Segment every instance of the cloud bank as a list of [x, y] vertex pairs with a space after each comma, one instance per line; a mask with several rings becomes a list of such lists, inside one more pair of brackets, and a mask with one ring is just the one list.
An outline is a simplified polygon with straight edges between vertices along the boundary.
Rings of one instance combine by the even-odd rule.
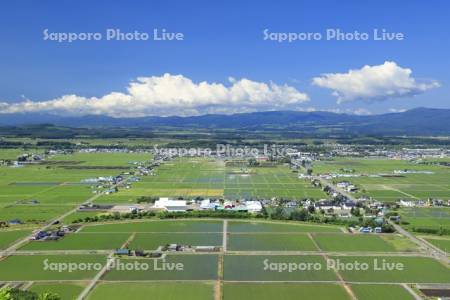
[[333, 95], [337, 97], [337, 103], [349, 102], [358, 100], [375, 101], [384, 100], [390, 98], [405, 97], [420, 94], [430, 89], [435, 88], [440, 86], [437, 81], [421, 82], [411, 77], [412, 70], [398, 66], [395, 62], [386, 61], [384, 64], [373, 66], [366, 65], [360, 69], [350, 70], [346, 73], [329, 73], [313, 78], [313, 85], [333, 90]]
[[294, 109], [299, 105], [309, 100], [309, 96], [288, 85], [278, 85], [272, 82], [267, 83], [254, 81], [245, 78], [238, 80], [229, 77], [229, 85], [218, 83], [201, 82], [197, 83], [182, 75], [163, 74], [163, 76], [141, 77], [130, 83], [126, 93], [112, 92], [99, 98], [95, 97], [88, 98], [76, 95], [65, 95], [58, 98], [46, 101], [35, 101], [27, 100], [17, 103], [10, 103], [0, 102], [0, 113], [46, 112], [67, 115], [106, 115], [114, 117], [137, 117], [155, 115], [177, 115], [184, 116], [211, 113], [224, 113], [245, 112], [267, 110]]

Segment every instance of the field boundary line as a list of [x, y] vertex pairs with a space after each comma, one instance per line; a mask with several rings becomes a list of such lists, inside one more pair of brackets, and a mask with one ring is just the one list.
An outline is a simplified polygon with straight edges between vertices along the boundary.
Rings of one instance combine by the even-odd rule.
[[[146, 280], [148, 279], [138, 280], [111, 280], [99, 279], [97, 283], [140, 283], [163, 282], [202, 282], [215, 283], [217, 279], [154, 279]], [[312, 283], [324, 283], [337, 284], [342, 283], [338, 280], [227, 280], [223, 279], [223, 283], [296, 283], [300, 284], [305, 283], [305, 284]], [[403, 282], [381, 281], [346, 281], [346, 283], [354, 285], [400, 285], [405, 284], [409, 285], [432, 286], [441, 285], [448, 286], [448, 283], [444, 282], [439, 283], [433, 282]], [[54, 279], [50, 280], [46, 279], [47, 280], [33, 280], [33, 283], [82, 283], [87, 284], [92, 280], [86, 279]], [[0, 283], [14, 283], [18, 280], [2, 280]]]
[[130, 243], [135, 239], [136, 233], [137, 232], [132, 232], [128, 238], [121, 246], [121, 248], [128, 248]]
[[[444, 249], [439, 248], [434, 245], [428, 241], [423, 237], [419, 236], [416, 237], [416, 238], [421, 241], [428, 246], [434, 249], [439, 249], [443, 254], [448, 255], [449, 253]], [[437, 240], [443, 240], [447, 241], [448, 240], [450, 241], [449, 239], [441, 238], [437, 238]]]
[[228, 220], [224, 220], [223, 223], [223, 230], [222, 241], [223, 251], [224, 253], [227, 252], [227, 237], [228, 231], [227, 233], [228, 227]]
[[215, 281], [214, 288], [214, 299], [217, 300], [222, 300], [223, 296], [222, 283], [223, 283], [224, 263], [224, 256], [222, 252], [218, 257], [218, 261], [217, 280]]
[[[96, 275], [86, 287], [80, 294], [77, 299], [78, 300], [82, 300], [86, 299], [89, 294], [95, 287], [99, 281], [108, 271], [115, 262], [114, 252], [110, 252], [110, 253], [107, 258], [107, 262], [105, 265]], [[121, 248], [127, 247], [132, 240], [134, 239], [135, 235], [135, 233], [131, 233], [131, 234], [128, 238], [121, 246]]]
[[[348, 251], [344, 252], [322, 251], [238, 251], [232, 250], [234, 251], [228, 251], [227, 255], [257, 256], [262, 255], [268, 256], [272, 255], [281, 256], [287, 255], [290, 256], [294, 255], [303, 256], [321, 256], [325, 255], [330, 256], [343, 256], [341, 257], [350, 256], [356, 256], [375, 257], [379, 256], [394, 257], [424, 257], [429, 258], [430, 256], [425, 253], [419, 252], [366, 252], [362, 251], [358, 252], [352, 252]], [[172, 255], [176, 255], [175, 253]]]
[[80, 294], [77, 298], [77, 300], [82, 300], [86, 299], [89, 294], [95, 287], [97, 283], [101, 278], [110, 268], [115, 261], [114, 257], [112, 252], [107, 258], [107, 262], [105, 265], [96, 275], [85, 288]]
[[91, 231], [93, 232], [87, 231], [89, 232], [79, 232], [80, 235], [99, 234], [103, 235], [104, 234], [129, 234], [133, 233], [140, 234], [215, 234], [219, 235], [223, 233], [223, 231], [211, 232], [194, 232], [184, 231], [180, 232], [172, 231], [165, 232], [161, 231], [162, 232], [154, 231], [122, 231], [124, 232], [118, 231]]
[[313, 233], [308, 233], [307, 235], [313, 244], [319, 252], [322, 252], [322, 250], [315, 239], [314, 238], [312, 234]]
[[405, 195], [409, 197], [413, 198], [417, 200], [419, 200], [421, 199], [413, 195], [402, 191], [393, 187], [385, 185], [383, 185], [381, 186], [385, 188], [385, 189], [395, 191]]
[[21, 288], [21, 289], [26, 291], [27, 290], [34, 284], [34, 281], [28, 281], [28, 282], [24, 284]]
[[[333, 268], [333, 270], [337, 277], [339, 281], [342, 285], [345, 290], [352, 300], [358, 300], [358, 299], [351, 288], [351, 287], [344, 279], [340, 273], [336, 268]], [[326, 263], [329, 259], [328, 256], [325, 254], [322, 255]]]
[[[277, 232], [273, 231], [269, 232], [257, 231], [259, 232], [229, 232], [229, 234], [234, 235], [293, 235], [293, 236], [297, 235], [301, 235], [305, 236], [309, 233], [313, 233], [311, 232]], [[320, 233], [327, 234], [338, 234], [340, 235], [345, 234], [341, 232], [314, 232], [314, 234], [318, 233], [319, 235]], [[346, 234], [348, 234], [348, 233], [344, 233]]]

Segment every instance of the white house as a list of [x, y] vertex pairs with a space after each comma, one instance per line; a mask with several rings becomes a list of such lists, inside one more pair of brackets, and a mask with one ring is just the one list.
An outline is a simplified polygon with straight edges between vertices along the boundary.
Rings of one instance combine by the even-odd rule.
[[350, 185], [349, 182], [343, 181], [344, 182], [339, 182], [335, 185], [339, 188], [343, 188], [344, 189], [348, 187]]
[[209, 200], [211, 199], [206, 199], [202, 200], [200, 204], [200, 208], [203, 210], [213, 210], [215, 209], [217, 205], [216, 203], [213, 203]]
[[245, 204], [247, 211], [251, 213], [256, 213], [261, 211], [262, 209], [262, 204], [258, 201], [246, 201]]
[[154, 208], [156, 208], [165, 209], [166, 211], [175, 212], [183, 212], [187, 210], [187, 205], [185, 200], [174, 200], [164, 197], [163, 198], [159, 198], [159, 200], [155, 201]]
[[400, 205], [404, 207], [413, 207], [415, 206], [415, 202], [410, 200], [405, 200], [401, 199], [400, 201]]
[[357, 187], [353, 185], [348, 185], [346, 189], [348, 193], [349, 192], [355, 192], [357, 191]]

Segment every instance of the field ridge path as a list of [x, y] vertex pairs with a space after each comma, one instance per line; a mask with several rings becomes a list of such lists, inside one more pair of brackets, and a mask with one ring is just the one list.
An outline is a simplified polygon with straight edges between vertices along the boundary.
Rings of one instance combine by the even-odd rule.
[[228, 224], [228, 220], [223, 220], [223, 233], [222, 240], [223, 248], [223, 252], [227, 252], [227, 244]]
[[[107, 260], [107, 262], [103, 268], [101, 269], [80, 294], [77, 299], [78, 300], [82, 300], [87, 299], [88, 296], [90, 292], [94, 289], [96, 285], [99, 281], [108, 271], [115, 262], [114, 251], [113, 251], [108, 255]], [[136, 233], [134, 231], [128, 238], [121, 246], [121, 248], [127, 247], [131, 241], [135, 238]]]

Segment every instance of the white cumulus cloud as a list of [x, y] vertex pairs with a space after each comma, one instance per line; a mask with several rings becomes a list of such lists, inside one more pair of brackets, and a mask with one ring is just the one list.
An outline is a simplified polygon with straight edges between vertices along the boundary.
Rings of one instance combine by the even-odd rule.
[[374, 114], [370, 111], [364, 108], [358, 108], [354, 109], [348, 108], [344, 109], [340, 108], [334, 108], [330, 109], [326, 109], [323, 111], [331, 112], [339, 114], [343, 114], [360, 115], [360, 116], [365, 115], [370, 115]]
[[438, 82], [433, 80], [425, 82], [417, 80], [411, 76], [412, 70], [408, 68], [403, 68], [399, 66], [394, 62], [386, 61], [384, 64], [372, 66], [366, 65], [360, 69], [350, 70], [346, 73], [329, 73], [313, 78], [313, 84], [317, 86], [333, 90], [333, 95], [337, 97], [337, 102], [340, 103], [358, 100], [374, 101], [379, 100], [384, 100], [390, 98], [403, 97], [416, 95], [440, 86]]
[[10, 103], [0, 102], [0, 113], [40, 112], [57, 113], [67, 115], [76, 115], [99, 114], [117, 117], [134, 117], [154, 115], [195, 115], [209, 113], [232, 113], [237, 112], [282, 109], [298, 109], [297, 106], [309, 100], [308, 95], [287, 84], [279, 85], [272, 82], [267, 83], [254, 81], [244, 78], [239, 80], [229, 77], [229, 84], [201, 82], [197, 83], [182, 75], [165, 74], [161, 76], [139, 77], [128, 85], [126, 93], [112, 92], [101, 97], [87, 97], [75, 95], [64, 95], [58, 98], [45, 101], [33, 101], [28, 99], [18, 103]]
[[401, 113], [407, 111], [407, 109], [401, 108], [390, 108], [389, 107], [388, 112], [395, 113]]

